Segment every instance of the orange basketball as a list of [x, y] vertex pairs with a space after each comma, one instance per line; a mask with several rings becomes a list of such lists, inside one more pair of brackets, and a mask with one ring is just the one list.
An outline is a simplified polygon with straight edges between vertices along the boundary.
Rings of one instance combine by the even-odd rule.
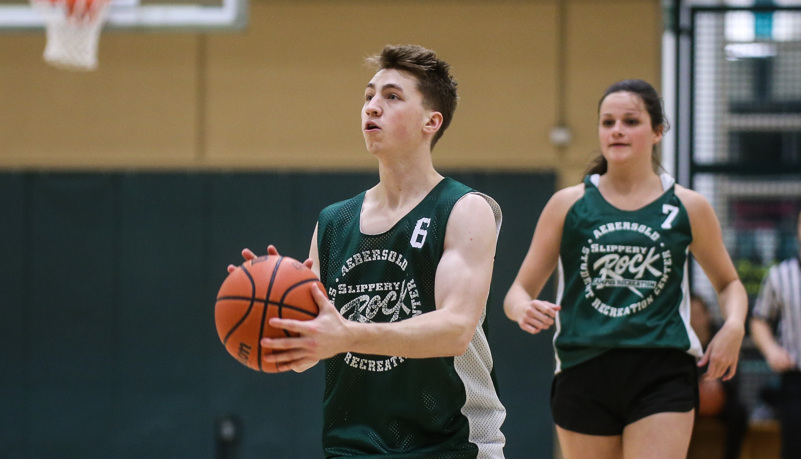
[[265, 362], [262, 357], [271, 350], [261, 348], [260, 343], [261, 337], [286, 337], [297, 335], [286, 330], [271, 327], [268, 322], [273, 317], [301, 320], [310, 320], [317, 316], [319, 310], [311, 292], [312, 285], [317, 285], [323, 293], [324, 287], [314, 273], [302, 263], [289, 257], [276, 255], [267, 255], [247, 261], [228, 275], [218, 292], [215, 308], [215, 320], [219, 337], [229, 353], [240, 362], [253, 370], [270, 373], [278, 372], [274, 364]]
[[726, 400], [726, 395], [721, 381], [717, 379], [712, 380], [699, 380], [699, 405], [698, 414], [701, 416], [715, 416], [721, 412]]

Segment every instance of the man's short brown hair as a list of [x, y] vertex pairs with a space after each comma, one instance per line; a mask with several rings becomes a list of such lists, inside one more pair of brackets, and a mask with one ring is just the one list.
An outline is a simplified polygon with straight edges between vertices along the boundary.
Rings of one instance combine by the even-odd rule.
[[442, 125], [433, 137], [431, 146], [432, 150], [436, 143], [450, 124], [458, 102], [457, 84], [450, 73], [450, 65], [437, 57], [434, 51], [415, 45], [387, 45], [380, 54], [367, 58], [365, 62], [377, 70], [394, 69], [410, 73], [418, 80], [417, 88], [423, 95], [425, 107], [440, 112], [443, 118]]

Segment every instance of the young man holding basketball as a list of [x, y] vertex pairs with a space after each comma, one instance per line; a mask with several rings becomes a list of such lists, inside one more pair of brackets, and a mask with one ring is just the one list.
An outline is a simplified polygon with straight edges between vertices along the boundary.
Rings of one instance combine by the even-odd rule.
[[262, 346], [278, 351], [264, 357], [283, 371], [302, 371], [325, 359], [326, 370], [323, 445], [327, 457], [357, 456], [407, 458], [502, 458], [505, 439], [500, 429], [506, 413], [496, 393], [492, 360], [485, 334], [486, 307], [502, 213], [493, 199], [439, 174], [433, 167], [431, 150], [448, 126], [457, 103], [456, 84], [447, 65], [430, 50], [416, 46], [389, 46], [367, 61], [379, 70], [366, 86], [361, 125], [368, 150], [379, 160], [379, 184], [351, 199], [330, 206], [321, 212], [311, 245], [310, 265], [327, 289], [330, 301], [319, 290], [314, 295], [321, 309], [318, 318], [307, 322], [273, 319], [269, 324], [299, 333], [299, 338], [263, 339]]

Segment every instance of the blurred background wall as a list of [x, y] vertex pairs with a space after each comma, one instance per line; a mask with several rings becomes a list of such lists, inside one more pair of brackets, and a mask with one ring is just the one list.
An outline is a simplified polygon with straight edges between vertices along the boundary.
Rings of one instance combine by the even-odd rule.
[[[138, 169], [371, 170], [376, 162], [364, 149], [358, 125], [363, 89], [373, 73], [362, 62], [387, 44], [418, 43], [433, 49], [451, 64], [459, 85], [461, 101], [451, 128], [435, 151], [435, 163], [442, 168], [555, 171], [565, 185], [575, 183], [596, 147], [595, 120], [598, 100], [606, 86], [621, 78], [644, 78], [659, 86], [662, 19], [659, 0], [477, 0], [374, 2], [363, 0], [250, 0], [249, 23], [244, 31], [203, 34], [108, 31], [101, 36], [98, 71], [90, 73], [68, 73], [43, 64], [44, 33], [0, 34], [0, 168]], [[553, 147], [549, 139], [550, 128], [562, 123], [572, 128], [573, 140], [564, 148]]]

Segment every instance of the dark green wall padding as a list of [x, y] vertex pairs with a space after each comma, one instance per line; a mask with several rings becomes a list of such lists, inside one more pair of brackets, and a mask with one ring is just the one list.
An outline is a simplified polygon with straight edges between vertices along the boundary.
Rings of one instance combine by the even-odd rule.
[[[244, 367], [227, 354], [217, 336], [213, 320], [214, 300], [229, 263], [240, 264], [243, 246], [262, 254], [271, 242], [285, 255], [305, 260], [318, 213], [325, 205], [347, 198], [376, 184], [377, 176], [365, 173], [108, 173], [0, 172], [0, 278], [2, 282], [0, 333], [0, 458], [216, 458], [215, 424], [221, 416], [234, 415], [243, 423], [235, 458], [322, 458], [320, 442], [322, 383], [322, 364], [303, 374], [260, 374]], [[509, 411], [504, 427], [507, 458], [553, 458], [553, 432], [548, 400], [553, 367], [550, 333], [529, 336], [504, 317], [501, 302], [527, 250], [539, 213], [555, 188], [553, 173], [457, 173], [446, 174], [496, 198], [504, 212], [489, 309], [490, 337], [502, 400]], [[543, 296], [553, 296], [550, 284]]]

